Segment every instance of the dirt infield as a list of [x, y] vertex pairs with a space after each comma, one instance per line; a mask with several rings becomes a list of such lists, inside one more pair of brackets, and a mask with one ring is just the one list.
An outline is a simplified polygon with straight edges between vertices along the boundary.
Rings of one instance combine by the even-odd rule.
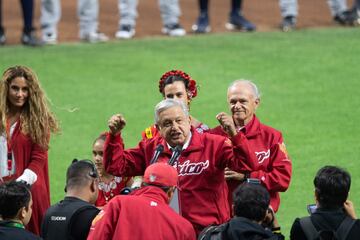
[[[258, 31], [266, 31], [277, 30], [281, 19], [278, 0], [245, 0], [243, 14], [250, 20], [257, 25]], [[324, 27], [335, 26], [329, 11], [326, 0], [299, 0], [299, 7], [298, 28]], [[136, 38], [141, 38], [146, 36], [161, 35], [161, 29], [162, 25], [157, 0], [140, 0], [138, 11], [139, 13], [136, 30]], [[3, 24], [6, 30], [7, 44], [18, 44], [20, 39], [22, 24], [22, 19], [19, 1], [11, 0], [3, 0]], [[78, 22], [76, 14], [77, 0], [62, 0], [62, 17], [59, 26], [59, 38], [60, 42], [65, 42], [78, 41]], [[100, 0], [100, 31], [106, 33], [112, 40], [118, 27], [119, 14], [118, 13], [117, 0]], [[212, 28], [212, 32], [226, 32], [225, 25], [228, 17], [228, 13], [230, 4], [230, 0], [210, 0], [210, 19]], [[191, 26], [197, 18], [198, 12], [197, 0], [180, 0], [182, 12], [181, 23], [189, 33], [191, 30]], [[35, 0], [36, 4], [35, 23], [35, 28], [40, 29], [39, 19], [40, 13], [40, 0]]]

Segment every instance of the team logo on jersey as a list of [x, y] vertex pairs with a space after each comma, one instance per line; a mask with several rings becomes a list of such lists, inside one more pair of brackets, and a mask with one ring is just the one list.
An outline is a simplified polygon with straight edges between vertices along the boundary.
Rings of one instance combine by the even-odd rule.
[[287, 158], [288, 155], [287, 150], [284, 142], [280, 144], [279, 142], [279, 149], [284, 153]]
[[267, 159], [270, 157], [270, 149], [266, 150], [268, 151], [255, 152], [257, 158], [259, 163], [261, 164], [262, 163]]
[[186, 160], [184, 163], [180, 164], [178, 164], [179, 174], [179, 176], [194, 175], [198, 175], [202, 173], [203, 171], [209, 167], [209, 160], [207, 160], [204, 162], [199, 162], [191, 163], [190, 160]]

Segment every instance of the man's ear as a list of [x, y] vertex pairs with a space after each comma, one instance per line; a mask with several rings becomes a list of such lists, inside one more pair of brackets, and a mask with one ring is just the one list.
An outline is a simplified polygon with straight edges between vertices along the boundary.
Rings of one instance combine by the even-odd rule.
[[28, 212], [28, 208], [24, 206], [25, 207], [20, 208], [17, 214], [18, 219], [21, 221], [26, 218], [27, 212]]
[[316, 205], [318, 205], [318, 204], [319, 200], [318, 202], [319, 197], [318, 192], [315, 188], [314, 193], [314, 194]]
[[174, 193], [175, 189], [175, 187], [170, 187], [168, 191], [167, 192], [168, 199], [168, 203], [170, 203]]
[[255, 101], [255, 105], [256, 105], [255, 109], [257, 109], [259, 107], [261, 100], [260, 102], [260, 98], [256, 98]]
[[90, 188], [92, 192], [96, 192], [97, 188], [97, 182], [94, 180], [93, 180], [90, 186]]

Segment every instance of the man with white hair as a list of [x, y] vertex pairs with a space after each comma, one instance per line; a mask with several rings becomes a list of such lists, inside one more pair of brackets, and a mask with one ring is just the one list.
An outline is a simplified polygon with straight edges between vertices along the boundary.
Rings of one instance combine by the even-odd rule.
[[238, 172], [230, 167], [225, 170], [225, 177], [227, 181], [229, 189], [229, 202], [232, 203], [232, 192], [240, 184], [249, 178], [254, 178], [259, 180], [261, 184], [265, 186], [269, 192], [271, 198], [270, 204], [275, 212], [278, 210], [280, 202], [279, 192], [285, 192], [290, 184], [292, 166], [291, 161], [288, 156], [281, 132], [275, 129], [261, 123], [255, 114], [255, 112], [260, 103], [260, 94], [258, 88], [253, 82], [246, 80], [236, 80], [229, 86], [227, 94], [227, 99], [232, 115], [222, 112], [216, 116], [221, 125], [209, 131], [211, 133], [232, 138], [241, 136], [246, 138], [250, 154], [250, 159], [255, 159], [256, 163], [253, 164], [254, 168], [246, 174]]
[[111, 117], [109, 121], [109, 132], [105, 141], [103, 161], [106, 171], [115, 175], [130, 176], [143, 175], [146, 167], [154, 162], [168, 162], [176, 168], [179, 174], [178, 183], [179, 189], [178, 193], [179, 211], [182, 216], [192, 223], [197, 234], [208, 225], [224, 223], [230, 218], [230, 210], [227, 200], [228, 191], [224, 175], [224, 170], [227, 165], [239, 172], [245, 172], [257, 167], [249, 164], [257, 164], [255, 160], [248, 158], [248, 151], [247, 144], [244, 144], [245, 137], [241, 135], [236, 136], [230, 140], [224, 137], [206, 133], [200, 134], [191, 126], [188, 110], [184, 103], [171, 99], [165, 99], [155, 106], [155, 118], [156, 126], [160, 134], [153, 138], [141, 141], [137, 147], [125, 150], [123, 141], [120, 134], [126, 123], [122, 115], [118, 114]]

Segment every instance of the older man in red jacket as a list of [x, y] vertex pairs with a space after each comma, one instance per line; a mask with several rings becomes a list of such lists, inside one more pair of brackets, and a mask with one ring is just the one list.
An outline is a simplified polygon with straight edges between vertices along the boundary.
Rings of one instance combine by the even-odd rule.
[[178, 173], [174, 167], [165, 163], [156, 163], [151, 165], [145, 170], [143, 187], [132, 194], [127, 196], [117, 196], [109, 202], [94, 220], [87, 240], [128, 239], [135, 240], [147, 239], [162, 240], [170, 239], [185, 240], [196, 240], [195, 232], [191, 224], [187, 220], [180, 216], [172, 209], [168, 205], [172, 197], [178, 181]]
[[249, 150], [243, 142], [246, 138], [242, 134], [230, 139], [212, 134], [198, 134], [191, 126], [187, 107], [181, 102], [170, 99], [165, 99], [155, 106], [155, 123], [161, 135], [141, 142], [135, 148], [124, 150], [124, 145], [119, 133], [125, 125], [125, 119], [120, 115], [114, 115], [109, 121], [110, 132], [105, 141], [103, 161], [106, 171], [115, 175], [135, 176], [143, 174], [146, 167], [152, 162], [170, 162], [176, 167], [179, 174], [178, 186], [180, 187], [178, 196], [180, 214], [192, 223], [197, 233], [207, 226], [213, 224], [220, 224], [230, 219], [227, 198], [228, 191], [224, 175], [226, 165], [241, 172], [257, 167], [249, 164], [257, 164], [254, 160], [248, 159]]
[[226, 169], [225, 174], [229, 189], [229, 202], [232, 202], [232, 191], [247, 178], [256, 178], [266, 187], [270, 194], [270, 205], [275, 212], [278, 210], [280, 202], [279, 192], [286, 191], [290, 183], [292, 167], [291, 161], [288, 156], [281, 132], [275, 129], [260, 123], [259, 119], [255, 116], [255, 112], [260, 103], [260, 95], [257, 86], [249, 80], [237, 80], [231, 84], [228, 89], [227, 98], [232, 115], [229, 115], [223, 112], [218, 114], [216, 118], [220, 121], [220, 126], [210, 130], [210, 133], [226, 136], [230, 138], [240, 135], [245, 137], [251, 154], [250, 159], [256, 159], [256, 164], [253, 164], [254, 168], [247, 174], [241, 173], [230, 167]]

